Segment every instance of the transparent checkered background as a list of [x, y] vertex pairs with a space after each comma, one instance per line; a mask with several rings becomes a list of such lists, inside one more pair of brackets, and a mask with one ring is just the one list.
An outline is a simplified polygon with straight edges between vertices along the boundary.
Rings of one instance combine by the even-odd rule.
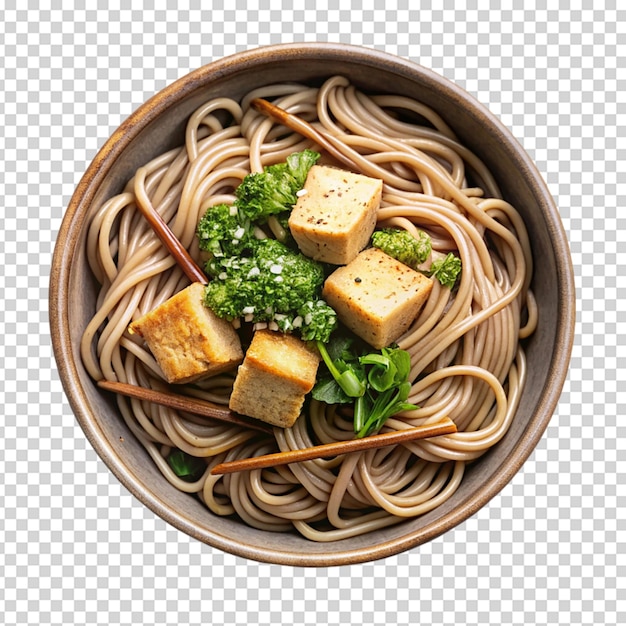
[[[1, 245], [0, 376], [4, 414], [1, 419], [0, 623], [21, 625], [124, 624], [456, 624], [574, 625], [626, 624], [625, 583], [626, 477], [623, 415], [626, 411], [623, 383], [626, 361], [617, 354], [626, 344], [626, 243], [625, 105], [626, 12], [614, 2], [467, 2], [370, 1], [302, 0], [295, 11], [285, 0], [154, 3], [109, 1], [86, 11], [84, 2], [4, 0], [0, 24], [0, 151]], [[48, 272], [57, 229], [76, 183], [103, 142], [127, 115], [157, 90], [204, 63], [259, 44], [328, 39], [378, 48], [418, 61], [460, 84], [496, 112], [534, 157], [556, 200], [571, 242], [578, 294], [577, 335], [570, 372], [556, 415], [532, 457], [500, 495], [458, 528], [422, 547], [375, 563], [331, 569], [299, 569], [252, 562], [214, 550], [173, 529], [135, 500], [109, 472], [86, 441], [63, 394], [51, 351], [47, 312]]]

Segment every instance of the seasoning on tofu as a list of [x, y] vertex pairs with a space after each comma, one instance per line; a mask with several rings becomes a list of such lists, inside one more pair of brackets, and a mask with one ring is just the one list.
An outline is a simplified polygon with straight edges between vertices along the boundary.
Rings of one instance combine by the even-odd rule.
[[307, 346], [307, 344], [295, 336], [268, 330], [257, 330], [254, 335], [243, 362], [238, 370], [229, 404], [230, 409], [244, 415], [259, 419], [273, 425], [285, 428], [291, 427], [300, 415], [306, 394], [310, 392], [315, 383], [320, 358], [318, 353]]
[[300, 194], [289, 218], [289, 228], [302, 253], [316, 260], [337, 265], [345, 265], [354, 259], [368, 244], [376, 223], [376, 214], [380, 204], [383, 181], [369, 177], [326, 166], [314, 165], [309, 171], [304, 187], [306, 193]]
[[195, 282], [131, 324], [129, 330], [140, 335], [144, 339], [158, 363], [168, 383], [187, 383], [234, 368], [243, 360], [243, 353], [239, 337], [230, 323], [217, 317], [212, 311], [203, 305], [204, 286], [200, 283]]
[[362, 252], [348, 265], [338, 268], [327, 278], [323, 290], [323, 297], [336, 311], [343, 324], [375, 348], [382, 348], [394, 342], [409, 328], [427, 299], [432, 289], [432, 280], [391, 257], [377, 248], [368, 248]]

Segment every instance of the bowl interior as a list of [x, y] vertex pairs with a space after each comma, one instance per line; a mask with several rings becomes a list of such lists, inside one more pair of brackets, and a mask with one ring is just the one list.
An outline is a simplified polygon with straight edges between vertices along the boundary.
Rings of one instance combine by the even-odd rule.
[[[573, 275], [567, 243], [556, 207], [532, 162], [508, 131], [482, 106], [461, 89], [423, 67], [384, 53], [353, 46], [326, 44], [277, 45], [241, 53], [206, 66], [172, 84], [135, 112], [106, 143], [81, 181], [69, 205], [57, 241], [51, 275], [51, 321], [54, 350], [63, 384], [78, 420], [90, 442], [116, 476], [135, 496], [172, 525], [208, 544], [231, 553], [258, 560], [293, 565], [335, 565], [373, 560], [394, 554], [428, 541], [465, 520], [502, 489], [534, 449], [549, 421], [562, 390], [572, 346], [574, 310]], [[252, 529], [235, 520], [215, 517], [196, 499], [180, 492], [166, 482], [123, 421], [111, 396], [99, 390], [84, 370], [79, 353], [80, 337], [94, 310], [97, 290], [85, 259], [86, 222], [91, 214], [105, 199], [119, 192], [136, 168], [168, 149], [183, 143], [185, 120], [202, 102], [218, 94], [238, 98], [257, 86], [288, 80], [317, 83], [333, 74], [343, 74], [364, 91], [400, 93], [417, 99], [437, 110], [465, 144], [483, 159], [491, 169], [505, 197], [518, 208], [526, 222], [536, 261], [532, 286], [538, 304], [540, 325], [526, 347], [529, 375], [515, 421], [502, 442], [468, 468], [461, 489], [443, 505], [424, 516], [364, 536], [327, 544], [316, 544], [296, 535], [273, 534]]]

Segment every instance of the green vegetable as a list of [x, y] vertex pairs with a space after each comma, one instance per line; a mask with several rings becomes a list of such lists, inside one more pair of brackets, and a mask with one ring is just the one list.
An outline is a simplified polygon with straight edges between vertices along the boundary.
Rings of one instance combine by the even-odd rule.
[[[302, 318], [302, 325], [300, 329], [302, 339], [306, 341], [321, 341], [325, 343], [329, 341], [331, 333], [336, 329], [338, 324], [336, 311], [331, 307], [322, 299], [316, 300], [308, 300], [303, 306], [299, 308], [297, 318]], [[293, 326], [295, 320], [290, 323]]]
[[246, 321], [275, 323], [277, 328], [286, 332], [298, 329], [304, 339], [328, 341], [330, 334], [337, 325], [336, 314], [319, 296], [324, 279], [323, 266], [272, 238], [255, 241], [247, 255], [210, 260], [206, 265], [206, 272], [213, 277], [205, 289], [204, 304], [210, 308], [220, 317], [231, 320], [243, 317]]
[[444, 258], [433, 261], [431, 267], [427, 270], [423, 270], [418, 267], [426, 261], [431, 252], [431, 240], [427, 233], [419, 230], [419, 238], [415, 238], [406, 230], [394, 228], [387, 228], [373, 232], [371, 240], [373, 246], [380, 249], [390, 256], [414, 269], [437, 279], [443, 285], [452, 289], [461, 271], [461, 260], [451, 252]]
[[372, 387], [378, 391], [385, 391], [394, 385], [398, 385], [407, 380], [411, 366], [409, 353], [398, 348], [392, 347], [386, 347], [381, 350], [381, 354], [372, 353], [359, 358], [361, 364], [372, 365], [369, 371], [368, 379]]
[[320, 156], [317, 152], [310, 150], [300, 152], [289, 155], [285, 162], [266, 166], [262, 172], [248, 174], [242, 181], [235, 192], [237, 198], [235, 203], [243, 215], [251, 220], [265, 222], [269, 216], [279, 214], [289, 210], [294, 206], [297, 200], [297, 192], [303, 188], [309, 169], [316, 163]]
[[[367, 387], [366, 380], [363, 369], [355, 367], [354, 361], [358, 363], [358, 357], [345, 349], [341, 355], [334, 358], [330, 355], [329, 351], [323, 343], [318, 342], [317, 346], [321, 356], [332, 378], [344, 395], [338, 394], [336, 389], [326, 389], [325, 393], [330, 392], [336, 395], [337, 398], [342, 398], [342, 402], [350, 401], [351, 398], [355, 398], [363, 396]], [[313, 397], [317, 399], [321, 399], [319, 389], [314, 388], [313, 393]]]
[[427, 259], [431, 252], [431, 241], [429, 235], [423, 231], [419, 231], [419, 238], [415, 238], [412, 234], [403, 229], [391, 228], [384, 228], [373, 233], [371, 238], [373, 246], [380, 249], [390, 256], [416, 270]]
[[177, 476], [188, 482], [196, 482], [203, 474], [208, 466], [203, 459], [191, 455], [179, 449], [175, 449], [167, 456], [167, 462]]
[[[304, 256], [296, 250], [288, 225], [289, 214], [297, 199], [297, 192], [303, 188], [309, 170], [321, 155], [309, 149], [288, 156], [285, 162], [265, 167], [263, 173], [253, 173], [246, 176], [235, 192], [236, 198], [234, 206], [223, 204], [210, 208], [201, 219], [197, 228], [199, 247], [211, 255], [205, 266], [205, 270], [212, 280], [205, 290], [204, 303], [220, 317], [232, 320], [240, 317], [251, 322], [266, 322], [276, 329], [285, 332], [298, 331], [304, 340], [327, 341], [337, 325], [336, 312], [320, 298], [321, 290], [325, 275], [323, 265]], [[272, 230], [282, 230], [281, 240], [256, 237], [257, 226], [265, 224], [269, 219]]]
[[368, 380], [370, 387], [367, 394], [355, 403], [355, 431], [358, 438], [380, 430], [388, 418], [397, 413], [418, 408], [417, 406], [406, 402], [411, 388], [408, 378], [410, 370], [410, 357], [409, 353], [396, 347], [382, 348], [380, 354], [372, 353], [364, 356], [359, 359], [362, 364], [371, 366], [368, 373]]
[[199, 222], [196, 230], [200, 249], [210, 252], [216, 258], [228, 257], [238, 255], [255, 243], [254, 228], [249, 219], [241, 215], [237, 207], [225, 204], [221, 204], [209, 208]]
[[361, 354], [349, 339], [342, 338], [334, 339], [327, 346], [318, 342], [317, 346], [327, 370], [320, 375], [312, 391], [313, 398], [331, 404], [354, 402], [354, 429], [357, 439], [379, 431], [388, 418], [399, 412], [419, 408], [407, 401], [411, 386], [408, 378], [410, 371], [410, 357], [409, 353], [395, 346], [384, 348], [380, 351]]
[[452, 253], [448, 253], [444, 258], [438, 259], [432, 262], [428, 275], [437, 278], [441, 284], [451, 289], [453, 289], [462, 269], [461, 260]]

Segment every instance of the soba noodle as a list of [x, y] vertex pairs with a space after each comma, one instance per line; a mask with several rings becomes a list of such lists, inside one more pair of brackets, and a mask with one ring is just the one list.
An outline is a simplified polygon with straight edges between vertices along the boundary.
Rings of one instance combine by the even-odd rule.
[[[502, 439], [514, 417], [526, 376], [524, 353], [519, 340], [532, 334], [538, 319], [529, 287], [533, 263], [524, 225], [516, 209], [502, 198], [495, 181], [483, 164], [456, 140], [451, 130], [435, 112], [404, 96], [363, 94], [342, 77], [331, 77], [319, 89], [292, 83], [271, 85], [247, 94], [240, 103], [221, 97], [205, 103], [189, 118], [183, 147], [165, 153], [139, 169], [121, 194], [108, 200], [91, 219], [87, 241], [88, 261], [101, 286], [94, 316], [84, 333], [81, 353], [90, 376], [156, 388], [163, 387], [163, 378], [156, 361], [138, 337], [127, 334], [127, 325], [189, 284], [136, 208], [136, 199], [148, 198], [191, 254], [201, 260], [194, 229], [209, 206], [234, 202], [234, 190], [246, 174], [285, 159], [289, 154], [311, 146], [310, 142], [248, 107], [252, 98], [262, 97], [314, 124], [359, 166], [360, 172], [385, 181], [377, 225], [427, 231], [437, 254], [453, 251], [462, 258], [462, 277], [454, 292], [436, 282], [424, 309], [398, 343], [412, 355], [410, 401], [421, 408], [389, 419], [383, 430], [400, 430], [450, 417], [457, 424], [458, 433], [344, 456], [221, 476], [210, 475], [210, 469], [220, 462], [353, 438], [353, 422], [337, 408], [312, 400], [291, 430], [274, 429], [274, 437], [133, 399], [117, 398], [122, 417], [168, 481], [180, 490], [195, 495], [216, 515], [235, 515], [252, 527], [273, 531], [296, 530], [313, 541], [331, 541], [359, 535], [428, 512], [447, 500], [462, 482], [465, 467]], [[206, 460], [207, 467], [201, 479], [189, 483], [176, 476], [165, 459], [174, 447]], [[181, 388], [184, 393], [227, 405], [234, 372]]]

